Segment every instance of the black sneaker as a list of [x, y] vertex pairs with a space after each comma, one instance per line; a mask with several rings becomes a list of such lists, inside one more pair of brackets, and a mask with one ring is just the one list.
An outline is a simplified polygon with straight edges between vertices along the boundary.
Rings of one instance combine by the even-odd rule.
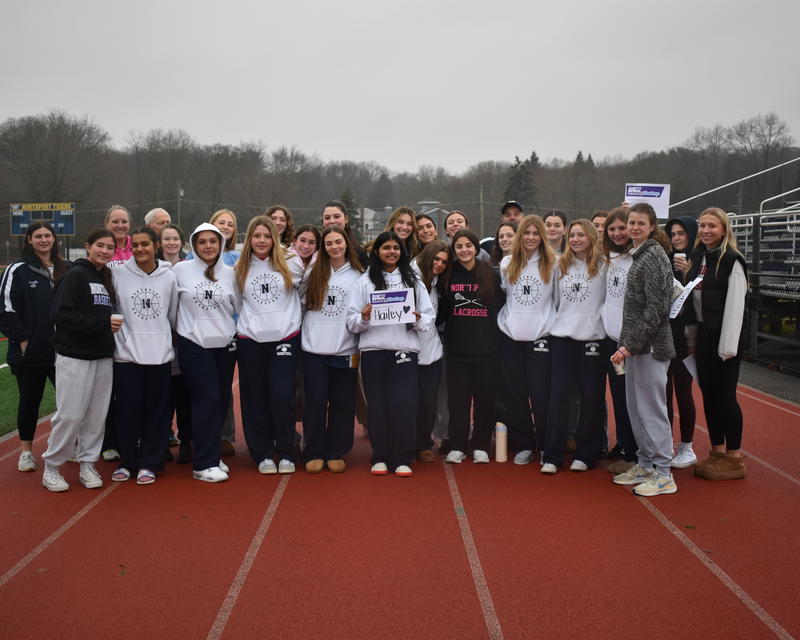
[[625, 456], [625, 452], [623, 447], [619, 443], [606, 453], [606, 458], [611, 459], [623, 459]]

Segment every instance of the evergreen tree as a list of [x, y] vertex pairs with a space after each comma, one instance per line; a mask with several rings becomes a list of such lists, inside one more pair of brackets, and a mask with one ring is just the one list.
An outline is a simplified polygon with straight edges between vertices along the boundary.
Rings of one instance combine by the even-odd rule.
[[539, 206], [536, 199], [537, 189], [535, 182], [534, 172], [540, 165], [538, 157], [534, 150], [529, 157], [522, 161], [519, 156], [515, 156], [515, 162], [510, 169], [508, 175], [508, 180], [503, 195], [505, 201], [513, 200], [521, 203], [524, 207], [529, 208]]
[[382, 172], [374, 186], [370, 199], [370, 206], [377, 210], [381, 210], [387, 206], [393, 206], [394, 196], [394, 186], [392, 181], [386, 172]]

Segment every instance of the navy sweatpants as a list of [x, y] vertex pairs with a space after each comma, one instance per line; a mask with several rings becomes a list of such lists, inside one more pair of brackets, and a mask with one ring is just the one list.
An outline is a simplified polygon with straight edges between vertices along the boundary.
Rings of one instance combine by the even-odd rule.
[[300, 350], [300, 334], [286, 340], [262, 343], [246, 338], [238, 338], [239, 381], [243, 428], [246, 441], [251, 457], [257, 464], [277, 454], [278, 458], [294, 461], [295, 457], [294, 441], [295, 427], [295, 379]]
[[190, 393], [191, 405], [193, 455], [193, 470], [201, 470], [220, 465], [220, 445], [222, 424], [231, 402], [231, 387], [236, 360], [236, 351], [233, 345], [217, 348], [205, 349], [188, 339], [178, 335], [178, 349], [180, 369]]
[[339, 460], [352, 450], [354, 438], [355, 410], [358, 369], [348, 366], [351, 358], [347, 356], [336, 357], [303, 352], [304, 384], [304, 402], [303, 431], [305, 438], [304, 454], [307, 459]]
[[148, 469], [152, 471], [163, 471], [168, 445], [168, 427], [171, 402], [170, 385], [171, 364], [143, 365], [127, 362], [114, 362], [114, 396], [115, 400], [117, 439], [122, 466], [134, 474], [140, 469]]
[[[501, 332], [500, 343], [501, 369], [501, 394], [504, 398], [505, 411], [511, 446], [517, 451], [526, 450], [534, 450], [543, 451], [545, 446], [550, 388], [550, 374], [551, 360], [549, 336], [530, 342], [515, 341]], [[531, 406], [535, 417], [535, 425], [531, 418]]]
[[392, 470], [401, 465], [410, 465], [415, 455], [415, 441], [418, 398], [418, 353], [409, 351], [377, 350], [361, 352], [361, 367], [367, 403], [369, 426], [369, 436], [373, 452], [370, 464], [384, 462]]
[[439, 359], [431, 364], [418, 366], [418, 386], [419, 390], [417, 418], [416, 441], [416, 450], [421, 451], [433, 448], [433, 441], [431, 435], [435, 425], [437, 417], [439, 390], [442, 377], [443, 359]]
[[561, 337], [551, 337], [551, 389], [548, 419], [548, 431], [544, 454], [544, 462], [560, 466], [563, 462], [568, 420], [570, 391], [576, 384], [580, 398], [580, 415], [577, 427], [575, 459], [583, 461], [590, 467], [595, 465], [600, 455], [604, 439], [601, 405], [604, 392], [601, 342], [597, 341], [584, 342]]

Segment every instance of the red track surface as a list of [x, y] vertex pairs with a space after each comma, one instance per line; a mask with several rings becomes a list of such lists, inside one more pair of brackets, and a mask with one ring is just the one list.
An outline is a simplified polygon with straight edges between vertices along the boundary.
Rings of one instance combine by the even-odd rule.
[[[800, 407], [743, 387], [739, 396], [745, 417], [745, 448], [749, 455], [747, 480], [715, 483], [693, 478], [690, 470], [677, 470], [678, 494], [642, 500], [613, 484], [605, 469], [543, 477], [535, 465], [416, 465], [414, 479], [368, 475], [369, 444], [359, 435], [347, 473], [261, 477], [240, 441], [229, 482], [213, 486], [192, 480], [189, 467], [171, 464], [153, 487], [109, 482], [112, 464], [97, 465], [107, 482], [101, 491], [87, 491], [77, 482], [77, 465], [65, 464], [64, 471], [73, 488], [64, 494], [50, 494], [40, 484], [41, 475], [16, 472], [17, 443], [13, 437], [0, 443], [0, 599], [0, 638], [195, 638], [470, 638], [593, 637], [704, 638], [800, 638], [800, 463], [796, 443], [800, 434]], [[707, 453], [707, 436], [700, 430], [695, 439], [698, 457]], [[38, 458], [47, 443], [43, 437], [33, 447]], [[698, 424], [705, 424], [698, 397]], [[42, 424], [37, 434], [46, 435], [50, 424]]]

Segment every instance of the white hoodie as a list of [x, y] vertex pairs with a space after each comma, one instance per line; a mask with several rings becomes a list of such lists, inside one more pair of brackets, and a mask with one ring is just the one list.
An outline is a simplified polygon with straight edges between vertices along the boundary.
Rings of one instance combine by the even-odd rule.
[[[413, 330], [408, 330], [406, 324], [398, 324], [370, 326], [369, 322], [362, 319], [361, 312], [364, 306], [369, 303], [369, 294], [376, 290], [367, 270], [359, 279], [352, 288], [348, 301], [347, 326], [350, 331], [361, 334], [359, 341], [360, 351], [380, 350], [420, 352], [418, 332], [427, 330], [433, 325], [435, 318], [429, 295], [421, 281], [417, 280], [414, 288], [416, 301], [416, 311], [420, 313], [420, 319], [412, 324]], [[390, 273], [384, 272], [383, 274], [388, 290], [406, 288], [403, 283], [399, 268]]]
[[589, 277], [586, 263], [576, 258], [562, 278], [558, 266], [555, 273], [556, 283], [555, 291], [557, 312], [551, 331], [553, 336], [570, 338], [577, 341], [599, 341], [606, 337], [601, 315], [605, 294], [606, 263], [602, 264], [593, 279]]
[[289, 260], [288, 265], [292, 280], [290, 290], [287, 291], [283, 275], [273, 267], [270, 258], [260, 259], [251, 254], [249, 269], [242, 294], [242, 306], [241, 313], [237, 321], [237, 333], [261, 343], [280, 341], [297, 333], [300, 329], [302, 319], [300, 298], [297, 290], [303, 275], [304, 269], [301, 261]]
[[[435, 325], [435, 321], [438, 311], [438, 292], [437, 288], [438, 276], [433, 276], [431, 287], [429, 294], [433, 311], [433, 315], [434, 321], [429, 329], [419, 332], [420, 348], [418, 359], [418, 364], [424, 366], [430, 365], [443, 357], [443, 348], [439, 334]], [[421, 272], [415, 259], [411, 265], [420, 280], [421, 280]]]
[[[205, 275], [206, 263], [199, 259], [182, 261], [173, 267], [178, 286], [179, 300], [176, 329], [177, 333], [204, 348], [219, 348], [227, 346], [233, 339], [236, 329], [234, 314], [238, 313], [241, 302], [232, 267], [225, 265], [221, 253], [214, 267], [215, 282], [208, 280]], [[202, 231], [211, 231], [219, 235], [221, 246], [224, 246], [224, 238], [221, 233], [215, 226], [208, 223], [201, 223], [190, 236], [190, 245], [195, 236]]]
[[605, 300], [602, 310], [602, 317], [604, 328], [608, 337], [618, 343], [620, 336], [627, 278], [627, 274], [633, 262], [633, 256], [628, 252], [622, 254], [615, 252], [610, 252], [610, 256], [606, 278], [606, 293]]
[[112, 270], [113, 285], [117, 295], [117, 309], [125, 317], [120, 331], [114, 334], [116, 346], [114, 360], [118, 362], [130, 362], [143, 365], [160, 365], [171, 361], [173, 357], [172, 328], [175, 324], [178, 301], [178, 290], [175, 276], [167, 263], [158, 260], [154, 271], [148, 275], [137, 266], [135, 258], [131, 257]]
[[356, 354], [358, 350], [358, 336], [347, 329], [346, 322], [348, 303], [351, 290], [362, 274], [352, 267], [348, 261], [337, 270], [331, 269], [326, 292], [321, 310], [306, 310], [302, 326], [302, 351], [320, 355], [346, 356]]
[[499, 329], [508, 337], [516, 341], [532, 341], [549, 335], [556, 316], [555, 301], [555, 285], [556, 271], [554, 267], [549, 282], [543, 283], [539, 269], [540, 252], [536, 250], [525, 266], [514, 284], [508, 282], [508, 269], [512, 256], [505, 256], [500, 263], [501, 286], [506, 293], [506, 301], [499, 313], [497, 321]]

